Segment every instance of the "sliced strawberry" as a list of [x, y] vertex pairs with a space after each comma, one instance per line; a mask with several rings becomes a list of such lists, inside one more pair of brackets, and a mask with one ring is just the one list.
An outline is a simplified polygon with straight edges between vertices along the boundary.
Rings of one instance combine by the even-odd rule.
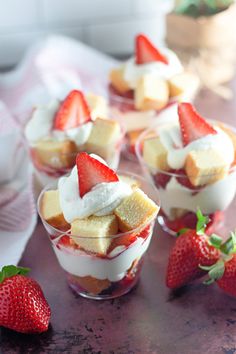
[[96, 185], [100, 183], [107, 182], [116, 182], [119, 180], [118, 177], [114, 171], [96, 159], [84, 152], [82, 152], [77, 155], [76, 162], [78, 172], [79, 188], [80, 196], [82, 197], [88, 192]]
[[178, 108], [178, 112], [179, 120], [182, 136], [182, 138], [184, 146], [188, 145], [191, 142], [209, 134], [217, 134], [217, 131], [203, 118], [199, 115], [191, 103], [186, 103], [182, 102], [184, 103], [179, 103]]
[[155, 62], [155, 61], [164, 63], [164, 64], [168, 65], [168, 61], [166, 57], [155, 47], [145, 35], [141, 34], [136, 37], [136, 64], [143, 64], [151, 62]]
[[148, 224], [137, 236], [142, 238], [145, 239], [149, 236], [151, 228], [151, 224]]
[[108, 254], [113, 251], [116, 247], [123, 246], [128, 247], [136, 240], [136, 236], [133, 234], [129, 234], [131, 235], [125, 235], [119, 236], [113, 239], [109, 248], [108, 253]]
[[59, 245], [64, 247], [66, 248], [70, 248], [72, 246], [70, 241], [70, 237], [66, 235], [65, 235], [61, 237], [58, 243], [58, 247]]
[[176, 170], [176, 174], [180, 176], [176, 177], [177, 181], [182, 185], [187, 188], [193, 190], [197, 190], [201, 189], [198, 187], [200, 186], [196, 187], [193, 185], [192, 184], [189, 179], [184, 169], [178, 169], [180, 170]]
[[165, 188], [171, 177], [171, 175], [163, 173], [160, 172], [153, 176], [155, 185], [159, 188], [165, 189]]
[[74, 128], [87, 122], [91, 120], [89, 108], [85, 100], [84, 96], [82, 92], [77, 90], [72, 90], [69, 94], [64, 100], [55, 116], [54, 121], [53, 129], [59, 130], [63, 131], [72, 128]]

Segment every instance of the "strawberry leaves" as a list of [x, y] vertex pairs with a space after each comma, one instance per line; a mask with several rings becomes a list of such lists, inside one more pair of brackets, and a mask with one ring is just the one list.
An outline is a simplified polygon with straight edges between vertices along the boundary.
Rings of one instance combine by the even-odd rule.
[[0, 272], [0, 283], [1, 283], [7, 278], [9, 278], [15, 275], [27, 275], [30, 270], [29, 268], [19, 267], [17, 267], [13, 265], [7, 265], [9, 266], [4, 266]]
[[199, 208], [198, 209], [196, 213], [197, 219], [196, 229], [196, 233], [199, 235], [204, 235], [205, 231], [205, 229], [209, 221], [209, 220], [208, 216], [204, 216]]

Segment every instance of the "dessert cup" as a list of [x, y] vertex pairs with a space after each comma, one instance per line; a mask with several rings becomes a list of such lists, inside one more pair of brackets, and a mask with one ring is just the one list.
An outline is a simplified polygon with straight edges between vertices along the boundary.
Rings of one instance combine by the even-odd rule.
[[[146, 178], [150, 180], [158, 189], [162, 203], [161, 209], [157, 219], [162, 228], [173, 236], [182, 228], [195, 228], [196, 222], [196, 211], [199, 207], [204, 215], [208, 215], [211, 221], [207, 228], [209, 233], [215, 232], [223, 223], [225, 212], [230, 205], [234, 198], [236, 193], [236, 166], [231, 167], [228, 174], [219, 180], [217, 175], [211, 175], [212, 179], [217, 181], [216, 182], [198, 187], [194, 187], [190, 182], [188, 177], [183, 170], [167, 171], [152, 167], [146, 163], [143, 157], [143, 144], [145, 139], [151, 137], [158, 136], [163, 124], [156, 124], [141, 134], [136, 144], [135, 149], [139, 162], [145, 174]], [[210, 124], [220, 124], [236, 134], [236, 130], [231, 126], [216, 121], [208, 120]]]
[[[53, 227], [46, 222], [42, 216], [41, 209], [42, 198], [45, 192], [57, 187], [55, 182], [43, 190], [40, 195], [38, 201], [38, 211], [46, 230], [59, 263], [66, 273], [66, 277], [69, 285], [76, 293], [84, 297], [98, 300], [115, 298], [127, 293], [135, 286], [138, 281], [143, 263], [144, 256], [149, 246], [151, 239], [156, 217], [150, 219], [140, 227], [131, 231], [114, 235], [108, 237], [113, 240], [106, 255], [102, 255], [87, 251], [78, 246], [77, 242], [72, 239], [80, 239], [80, 236], [71, 235], [69, 230], [60, 230]], [[158, 192], [155, 187], [144, 179], [136, 175], [120, 171], [118, 176], [125, 176], [132, 178], [140, 184], [140, 188], [155, 202], [159, 205], [160, 204]]]
[[35, 173], [36, 180], [41, 188], [55, 179], [64, 175], [69, 172], [74, 165], [77, 153], [83, 151], [96, 154], [102, 157], [111, 168], [116, 169], [119, 163], [121, 145], [123, 140], [124, 130], [115, 120], [107, 118], [107, 104], [103, 97], [92, 94], [84, 95], [82, 91], [72, 90], [63, 101], [53, 100], [46, 105], [37, 107], [31, 112], [31, 116], [26, 125], [24, 131]]

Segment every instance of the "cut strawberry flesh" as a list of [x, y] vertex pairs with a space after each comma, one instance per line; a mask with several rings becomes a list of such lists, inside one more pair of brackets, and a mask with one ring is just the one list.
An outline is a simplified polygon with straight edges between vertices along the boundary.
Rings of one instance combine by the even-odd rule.
[[184, 146], [188, 145], [191, 142], [198, 139], [210, 134], [217, 134], [217, 132], [204, 118], [200, 116], [194, 108], [192, 104], [182, 102], [184, 103], [179, 103], [178, 108], [178, 112], [180, 128], [181, 128], [182, 139]]
[[159, 172], [161, 173], [157, 173], [157, 174], [153, 176], [155, 184], [158, 188], [161, 187], [162, 189], [166, 189], [165, 188], [171, 177], [171, 175], [163, 173]]
[[55, 116], [54, 120], [53, 129], [60, 130], [62, 131], [77, 127], [90, 121], [91, 119], [89, 108], [85, 100], [84, 96], [82, 92], [77, 90], [72, 90], [62, 103], [58, 111]]
[[136, 48], [136, 64], [143, 64], [151, 62], [161, 62], [167, 65], [168, 65], [168, 59], [155, 47], [145, 35], [141, 34], [136, 37], [136, 44], [135, 42]]
[[82, 152], [77, 155], [76, 162], [78, 173], [79, 191], [81, 198], [88, 192], [96, 185], [104, 182], [108, 183], [111, 182], [115, 182], [119, 181], [118, 177], [114, 171], [96, 159], [84, 152]]

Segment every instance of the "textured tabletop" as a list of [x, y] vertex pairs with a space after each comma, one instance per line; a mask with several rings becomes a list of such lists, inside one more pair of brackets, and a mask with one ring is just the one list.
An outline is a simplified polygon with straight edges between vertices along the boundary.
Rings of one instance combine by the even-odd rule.
[[[31, 336], [17, 334], [5, 329], [0, 330], [0, 353], [100, 353], [129, 354], [133, 353], [182, 354], [236, 354], [236, 299], [226, 295], [215, 286], [206, 287], [199, 281], [175, 293], [170, 292], [165, 286], [164, 282], [167, 260], [170, 248], [175, 241], [172, 237], [164, 233], [156, 227], [150, 247], [146, 257], [140, 281], [135, 289], [129, 294], [117, 299], [100, 302], [82, 298], [74, 294], [67, 286], [63, 272], [57, 262], [43, 226], [39, 223], [28, 245], [20, 265], [32, 268], [31, 274], [41, 285], [52, 310], [51, 324], [48, 332], [40, 335]], [[203, 92], [197, 101], [197, 107], [202, 113], [211, 118], [220, 119], [236, 126], [236, 104], [224, 101], [210, 93]], [[236, 203], [235, 200], [227, 215], [226, 229], [236, 227], [235, 213]], [[126, 162], [123, 166], [133, 170], [133, 165]]]

